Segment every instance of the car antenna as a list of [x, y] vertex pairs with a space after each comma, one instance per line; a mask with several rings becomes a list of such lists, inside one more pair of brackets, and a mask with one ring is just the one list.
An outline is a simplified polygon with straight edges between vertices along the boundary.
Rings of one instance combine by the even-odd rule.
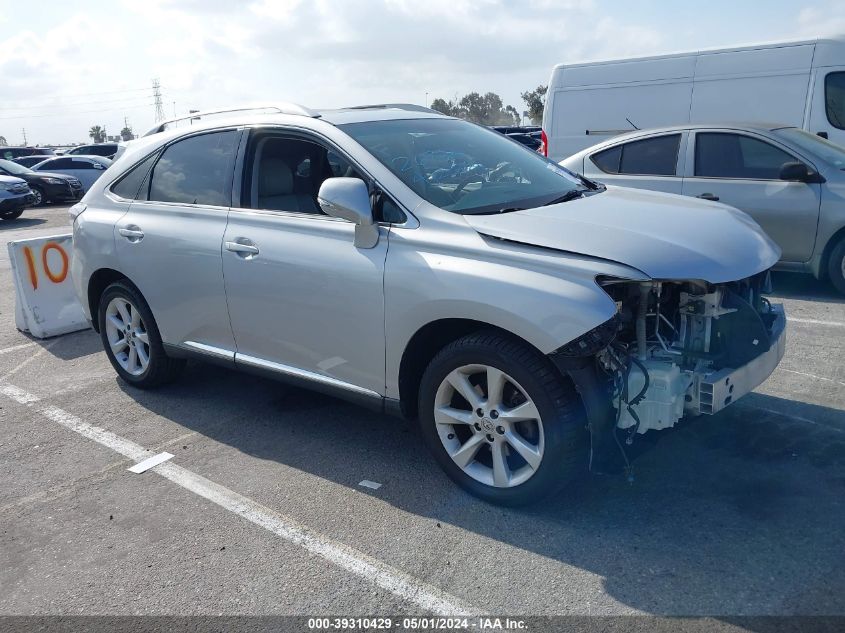
[[640, 128], [635, 125], [628, 117], [626, 117], [626, 121], [636, 130], [640, 130]]

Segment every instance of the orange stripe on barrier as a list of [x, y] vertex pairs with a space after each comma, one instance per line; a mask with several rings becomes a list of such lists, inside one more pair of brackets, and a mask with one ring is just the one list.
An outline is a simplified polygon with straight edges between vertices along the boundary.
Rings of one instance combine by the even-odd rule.
[[31, 284], [34, 290], [38, 287], [37, 273], [33, 256], [31, 249], [27, 246], [23, 246], [23, 252], [26, 259]]

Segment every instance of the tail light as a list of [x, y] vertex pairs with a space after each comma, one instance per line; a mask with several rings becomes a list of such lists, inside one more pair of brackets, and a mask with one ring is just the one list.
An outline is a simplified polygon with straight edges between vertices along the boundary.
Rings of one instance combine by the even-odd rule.
[[542, 155], [548, 157], [548, 139], [546, 134], [544, 130], [541, 130], [541, 144], [538, 150]]

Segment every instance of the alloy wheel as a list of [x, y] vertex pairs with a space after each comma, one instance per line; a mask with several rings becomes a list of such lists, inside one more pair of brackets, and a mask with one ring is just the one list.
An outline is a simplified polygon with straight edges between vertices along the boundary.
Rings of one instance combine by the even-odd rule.
[[499, 488], [509, 488], [522, 484], [534, 475], [542, 462], [544, 450], [544, 435], [542, 422], [538, 409], [527, 393], [511, 376], [492, 366], [478, 364], [459, 367], [448, 374], [438, 387], [434, 405], [434, 418], [439, 438], [449, 456], [462, 471], [480, 483]]
[[106, 333], [111, 352], [118, 363], [125, 371], [134, 376], [138, 376], [144, 373], [149, 366], [150, 358], [150, 347], [148, 333], [140, 313], [136, 307], [129, 301], [121, 297], [115, 297], [107, 304], [105, 321]]

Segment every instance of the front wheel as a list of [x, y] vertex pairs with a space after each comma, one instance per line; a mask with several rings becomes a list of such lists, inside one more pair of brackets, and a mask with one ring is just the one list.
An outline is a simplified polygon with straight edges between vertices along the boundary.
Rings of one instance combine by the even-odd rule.
[[32, 191], [34, 198], [33, 206], [40, 206], [46, 202], [46, 199], [42, 190], [38, 187], [32, 187]]
[[118, 281], [106, 288], [99, 301], [98, 320], [101, 338], [109, 360], [121, 378], [128, 383], [139, 388], [150, 388], [172, 381], [184, 365], [186, 361], [169, 357], [165, 352], [158, 329], [150, 309], [140, 292], [132, 285], [124, 281]]
[[16, 219], [22, 215], [25, 209], [21, 208], [16, 210], [6, 211], [0, 212], [0, 219], [5, 220], [12, 220]]
[[840, 293], [845, 294], [845, 238], [842, 238], [832, 250], [828, 263], [828, 274], [831, 281], [834, 286]]
[[535, 502], [556, 491], [586, 471], [588, 443], [582, 406], [574, 389], [562, 379], [549, 360], [538, 351], [521, 341], [495, 331], [488, 331], [469, 335], [448, 345], [433, 359], [424, 374], [420, 387], [419, 416], [424, 438], [440, 465], [453, 480], [472, 494], [492, 503], [514, 506]]

